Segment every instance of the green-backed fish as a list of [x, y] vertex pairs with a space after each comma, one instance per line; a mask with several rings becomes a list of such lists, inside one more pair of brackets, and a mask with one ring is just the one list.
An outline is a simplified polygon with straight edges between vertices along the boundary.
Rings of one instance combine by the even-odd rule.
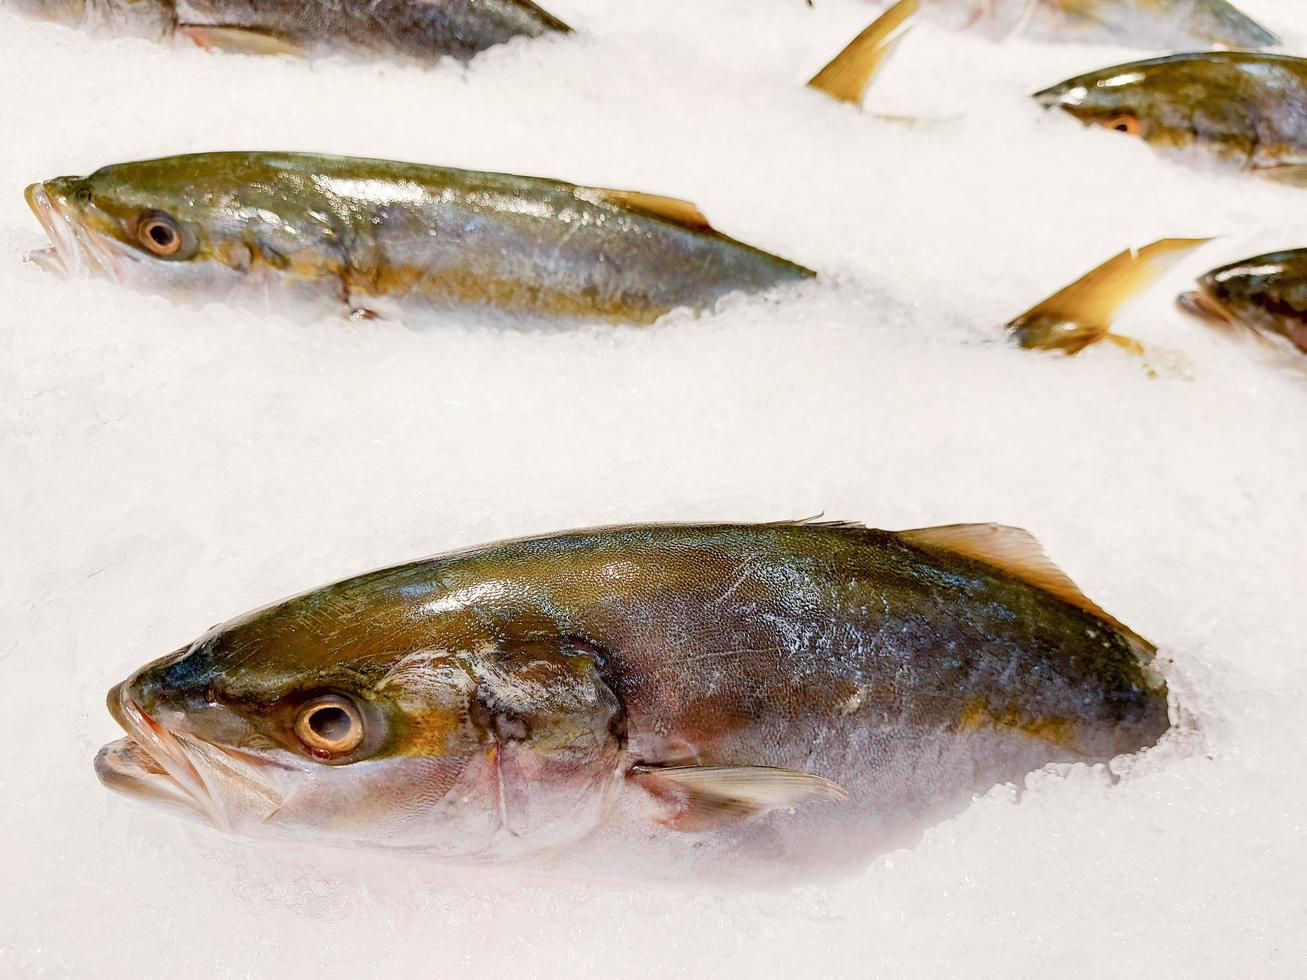
[[1210, 321], [1224, 325], [1238, 325], [1249, 329], [1259, 336], [1281, 344], [1286, 341], [1298, 351], [1307, 354], [1307, 249], [1294, 249], [1261, 255], [1227, 265], [1206, 273], [1198, 279], [1198, 290], [1180, 296], [1181, 308]]
[[996, 37], [1021, 36], [1045, 40], [1107, 44], [1158, 50], [1220, 46], [1244, 48], [1261, 48], [1279, 43], [1275, 35], [1225, 0], [930, 0], [929, 6], [953, 27], [974, 29]]
[[977, 792], [1055, 761], [1099, 761], [1152, 746], [1168, 729], [1167, 691], [1152, 662], [1153, 647], [1086, 598], [1023, 531], [987, 523], [890, 532], [843, 524], [629, 525], [511, 541], [381, 570], [296, 596], [213, 627], [195, 641], [137, 671], [109, 692], [109, 710], [128, 735], [100, 750], [95, 768], [107, 786], [170, 806], [236, 833], [415, 851], [450, 860], [496, 861], [580, 852], [605, 843], [637, 864], [643, 854], [711, 853], [727, 865], [857, 866], [858, 856], [918, 834], [924, 822], [958, 810]]
[[208, 48], [260, 54], [335, 55], [428, 62], [447, 56], [466, 61], [487, 48], [520, 36], [532, 37], [569, 31], [568, 26], [528, 0], [220, 0], [9, 0], [10, 4], [29, 15], [81, 28], [96, 34], [137, 36], [162, 41], [187, 40]]
[[27, 188], [27, 200], [54, 244], [33, 257], [70, 274], [94, 274], [181, 297], [333, 309], [358, 317], [393, 316], [412, 322], [462, 311], [647, 323], [676, 308], [707, 309], [728, 293], [757, 291], [810, 278], [813, 272], [716, 232], [691, 204], [657, 195], [581, 186], [554, 180], [367, 159], [255, 152], [201, 154], [108, 166], [86, 177], [61, 177]]
[[1060, 108], [1083, 122], [1138, 137], [1161, 149], [1199, 157], [1236, 169], [1293, 184], [1307, 184], [1307, 60], [1285, 55], [1232, 51], [1180, 54], [1116, 66], [1073, 78], [1036, 94], [1044, 106]]

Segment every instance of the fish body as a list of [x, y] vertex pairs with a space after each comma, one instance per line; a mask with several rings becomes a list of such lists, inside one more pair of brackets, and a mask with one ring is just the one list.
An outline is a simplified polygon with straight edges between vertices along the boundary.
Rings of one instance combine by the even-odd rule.
[[11, 0], [22, 11], [38, 18], [64, 23], [99, 35], [144, 37], [161, 41], [188, 39], [202, 45], [252, 53], [284, 53], [304, 55], [348, 55], [425, 62], [448, 56], [464, 62], [488, 48], [520, 36], [534, 37], [570, 29], [529, 0], [314, 0], [308, 4], [294, 0]]
[[1188, 311], [1220, 323], [1243, 325], [1263, 337], [1288, 342], [1299, 351], [1307, 354], [1307, 249], [1295, 249], [1261, 255], [1224, 266], [1204, 274], [1198, 281], [1199, 291], [1181, 296], [1181, 304]]
[[27, 200], [55, 244], [36, 258], [73, 274], [97, 274], [173, 296], [336, 311], [358, 316], [394, 315], [413, 322], [467, 310], [647, 323], [677, 307], [705, 309], [732, 292], [755, 292], [812, 277], [811, 271], [722, 235], [685, 202], [643, 194], [582, 187], [555, 180], [384, 161], [287, 153], [212, 153], [109, 166], [86, 177], [57, 178], [28, 188]]
[[1221, 46], [1256, 49], [1278, 44], [1277, 36], [1224, 0], [934, 0], [933, 8], [942, 21], [956, 28], [977, 30], [995, 37], [1021, 36], [1045, 40], [1105, 44], [1160, 50]]
[[1060, 108], [1085, 123], [1136, 136], [1161, 149], [1200, 158], [1290, 183], [1298, 183], [1307, 164], [1307, 60], [1284, 55], [1232, 51], [1180, 54], [1116, 66], [1073, 78], [1036, 94], [1044, 106]]
[[129, 733], [96, 758], [101, 779], [114, 788], [198, 813], [222, 828], [254, 835], [288, 834], [360, 846], [412, 849], [447, 859], [489, 861], [534, 856], [616, 834], [626, 855], [673, 840], [672, 848], [712, 848], [727, 859], [843, 865], [963, 806], [972, 794], [1053, 761], [1101, 760], [1152, 745], [1168, 727], [1165, 687], [1148, 666], [1152, 648], [1074, 590], [1025, 532], [985, 524], [892, 533], [852, 525], [644, 525], [582, 531], [508, 542], [378, 571], [298, 596], [230, 621], [133, 675], [109, 693], [110, 710]]

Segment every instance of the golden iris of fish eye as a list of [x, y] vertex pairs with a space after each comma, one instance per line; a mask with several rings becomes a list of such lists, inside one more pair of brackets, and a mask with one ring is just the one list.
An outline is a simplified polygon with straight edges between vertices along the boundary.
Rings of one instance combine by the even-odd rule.
[[362, 716], [352, 702], [340, 695], [326, 695], [314, 699], [302, 707], [297, 714], [293, 727], [296, 735], [309, 751], [316, 755], [325, 754], [330, 757], [338, 757], [355, 750], [364, 739], [364, 725]]
[[136, 239], [150, 253], [156, 257], [164, 259], [185, 258], [186, 244], [186, 237], [180, 223], [170, 215], [160, 211], [150, 211], [141, 215], [136, 224]]

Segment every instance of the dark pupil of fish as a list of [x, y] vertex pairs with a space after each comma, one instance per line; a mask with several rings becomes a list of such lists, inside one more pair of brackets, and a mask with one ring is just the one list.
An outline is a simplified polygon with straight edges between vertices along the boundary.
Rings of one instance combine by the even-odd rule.
[[159, 223], [155, 223], [148, 230], [149, 237], [158, 245], [165, 248], [171, 246], [175, 237], [173, 230], [166, 225]]
[[349, 734], [352, 727], [352, 721], [349, 715], [342, 709], [338, 707], [323, 707], [313, 713], [309, 719], [309, 726], [313, 732], [325, 740], [333, 742], [341, 740]]
[[1125, 121], [1119, 122], [1114, 126], [1115, 130], [1124, 133], [1128, 133], [1130, 129], [1129, 125]]

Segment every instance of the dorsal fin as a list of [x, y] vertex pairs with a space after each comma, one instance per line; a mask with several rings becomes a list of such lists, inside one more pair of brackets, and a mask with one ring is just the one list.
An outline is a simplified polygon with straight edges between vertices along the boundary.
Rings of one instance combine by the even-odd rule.
[[682, 199], [640, 192], [601, 188], [578, 188], [584, 194], [619, 206], [665, 219], [692, 230], [712, 230], [709, 221], [695, 205]]
[[1010, 322], [1008, 328], [1019, 331], [1026, 324], [1046, 319], [1078, 324], [1087, 334], [1085, 346], [1106, 336], [1119, 308], [1147, 288], [1181, 256], [1212, 239], [1175, 239], [1161, 239], [1139, 249], [1128, 249], [1114, 256]]
[[824, 512], [807, 517], [796, 519], [790, 519], [767, 522], [766, 526], [799, 526], [846, 530], [867, 530], [866, 525], [860, 522], [841, 520], [824, 520]]
[[897, 532], [897, 536], [911, 545], [948, 551], [1003, 571], [1100, 619], [1122, 632], [1146, 654], [1151, 654], [1154, 648], [1089, 599], [1070, 578], [1047, 557], [1033, 535], [1019, 528], [990, 523], [950, 525]]
[[853, 40], [806, 84], [840, 101], [860, 103], [872, 79], [899, 42], [911, 28], [899, 29], [917, 10], [919, 0], [899, 0]]

